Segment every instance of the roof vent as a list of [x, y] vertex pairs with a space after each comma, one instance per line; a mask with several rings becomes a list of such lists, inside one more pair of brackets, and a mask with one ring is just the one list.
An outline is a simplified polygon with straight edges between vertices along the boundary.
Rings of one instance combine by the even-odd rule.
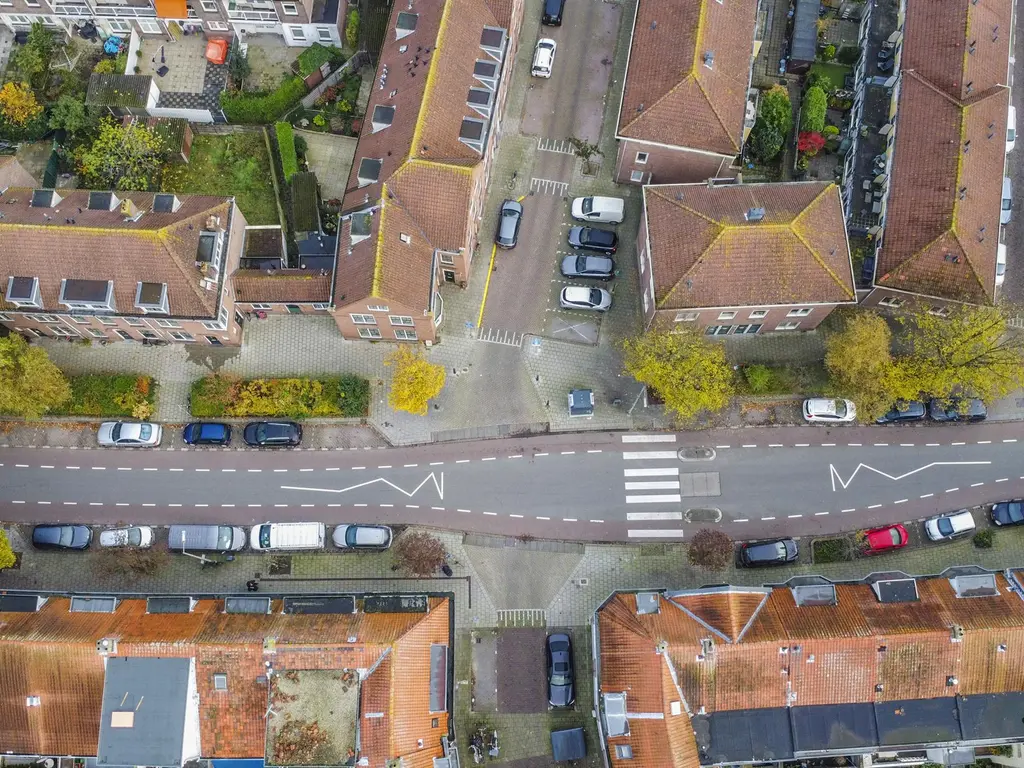
[[39, 696], [27, 696], [26, 699], [26, 707], [37, 707], [41, 705], [41, 700]]
[[964, 635], [964, 628], [960, 625], [954, 623], [951, 627], [950, 638], [951, 642], [962, 642]]
[[946, 685], [950, 687], [958, 685], [958, 678], [954, 676], [948, 676], [946, 679]]
[[997, 647], [997, 652], [1004, 653], [1007, 651], [1007, 645], [1005, 644], [999, 644]]
[[714, 55], [714, 51], [706, 51], [703, 58], [704, 66], [709, 69], [713, 69]]
[[973, 81], [968, 81], [965, 86], [967, 94], [969, 94], [973, 92]]
[[683, 201], [684, 199], [684, 192], [680, 190], [675, 193], [675, 199], [678, 201]]
[[656, 20], [652, 20], [650, 27], [651, 30], [655, 30], [657, 27], [657, 22]]
[[884, 689], [884, 684], [880, 683], [877, 683], [874, 689], [876, 693], [881, 693]]
[[976, 44], [976, 40], [972, 40], [969, 44], [968, 50], [969, 54], [973, 55], [975, 51]]
[[713, 652], [714, 648], [714, 642], [712, 638], [702, 638], [700, 642], [701, 646], [701, 651], [702, 655], [707, 656]]
[[968, 154], [970, 147], [970, 141], [969, 139], [964, 142], [963, 149], [964, 154]]
[[102, 656], [117, 654], [117, 642], [116, 638], [103, 638], [96, 641], [96, 648], [98, 653]]
[[766, 209], [762, 207], [756, 208], [749, 208], [745, 214], [745, 218], [747, 221], [756, 222], [762, 221], [765, 217], [766, 213]]

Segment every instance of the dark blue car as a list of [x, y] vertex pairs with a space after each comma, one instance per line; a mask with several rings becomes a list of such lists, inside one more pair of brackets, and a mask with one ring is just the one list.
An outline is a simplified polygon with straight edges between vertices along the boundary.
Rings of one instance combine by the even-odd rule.
[[231, 437], [231, 425], [220, 423], [195, 423], [187, 424], [183, 431], [183, 439], [186, 444], [193, 445], [229, 445]]
[[918, 401], [896, 403], [893, 409], [883, 416], [876, 419], [876, 424], [885, 424], [911, 422], [923, 420], [927, 413], [925, 403]]
[[83, 525], [38, 525], [33, 529], [32, 538], [32, 544], [37, 549], [64, 550], [83, 550], [88, 548], [92, 539], [92, 529]]

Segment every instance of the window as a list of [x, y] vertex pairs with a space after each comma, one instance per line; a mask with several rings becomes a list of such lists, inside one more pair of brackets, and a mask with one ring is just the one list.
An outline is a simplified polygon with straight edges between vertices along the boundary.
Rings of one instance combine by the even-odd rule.
[[399, 340], [417, 340], [417, 334], [415, 330], [401, 329], [395, 329], [395, 338]]
[[113, 19], [107, 21], [107, 25], [112, 33], [127, 34], [131, 32], [131, 25], [129, 22]]
[[408, 234], [404, 233], [400, 233], [400, 241], [405, 244], [411, 243], [411, 238]]
[[28, 331], [38, 338], [39, 337], [45, 337], [46, 335], [37, 329], [33, 328], [29, 328]]
[[733, 335], [756, 334], [762, 326], [761, 324], [752, 324], [748, 325], [744, 324], [735, 326], [733, 331]]
[[805, 317], [811, 314], [813, 308], [794, 308], [787, 313], [787, 317]]
[[454, 256], [450, 254], [441, 253], [440, 256], [440, 263], [448, 265], [454, 265]]
[[718, 317], [719, 320], [730, 320], [735, 318], [738, 312], [735, 311], [721, 311]]
[[0, 321], [5, 321], [9, 322], [12, 319], [8, 314], [4, 313], [0, 313]]
[[766, 317], [768, 314], [768, 310], [752, 310], [749, 314], [748, 319], [760, 319]]
[[6, 301], [18, 307], [29, 307], [42, 308], [42, 304], [38, 278], [34, 277], [26, 277], [10, 276], [8, 282], [5, 297]]
[[378, 328], [372, 327], [360, 327], [358, 331], [360, 338], [377, 339], [382, 338], [381, 332]]
[[293, 16], [298, 15], [297, 6], [295, 3], [282, 3], [281, 7], [284, 14], [289, 16]]
[[412, 316], [389, 316], [390, 323], [394, 326], [413, 326], [414, 322]]
[[140, 333], [143, 339], [156, 339], [160, 338], [158, 333], [148, 330], [141, 330]]
[[140, 29], [143, 34], [158, 34], [162, 31], [159, 23], [150, 19], [137, 19]]
[[115, 329], [115, 333], [123, 340], [132, 340], [133, 337], [127, 331]]
[[696, 321], [699, 317], [699, 312], [677, 312], [675, 318], [675, 322], [689, 322]]
[[631, 746], [627, 744], [615, 744], [616, 753], [616, 757], [620, 759], [631, 759], [633, 756]]
[[10, 20], [13, 24], [26, 25], [31, 24], [31, 20], [28, 16], [20, 15], [10, 15]]
[[229, 25], [226, 23], [218, 21], [211, 21], [213, 20], [205, 22], [209, 31], [226, 31], [229, 29]]
[[60, 336], [64, 336], [71, 337], [79, 335], [67, 327], [61, 326], [48, 326], [48, 330], [49, 330], [55, 335]]
[[373, 315], [357, 314], [352, 313], [350, 316], [354, 324], [361, 325], [376, 325], [376, 319]]
[[944, 317], [948, 316], [951, 310], [948, 306], [933, 306], [928, 309], [928, 313], [935, 316]]
[[58, 301], [69, 309], [114, 311], [113, 282], [106, 280], [62, 279]]
[[155, 322], [158, 327], [167, 328], [180, 328], [180, 324], [176, 321], [164, 319], [155, 319]]
[[729, 334], [733, 327], [729, 325], [723, 325], [721, 326], [708, 326], [705, 330], [705, 335], [725, 335]]
[[286, 307], [287, 312], [293, 314], [302, 314], [302, 310], [300, 306], [296, 304], [287, 304]]
[[644, 172], [637, 170], [632, 170], [630, 176], [630, 181], [632, 182], [639, 183], [643, 181], [644, 177]]
[[106, 338], [106, 333], [103, 329], [93, 328], [88, 328], [89, 333], [94, 337], [99, 338]]
[[268, 310], [272, 308], [272, 305], [268, 303], [252, 303], [251, 306], [254, 310], [258, 309], [259, 310]]
[[43, 323], [48, 323], [59, 322], [59, 318], [52, 315], [42, 315], [28, 315], [29, 318]]
[[78, 315], [74, 315], [70, 317], [75, 323], [82, 324], [87, 324], [91, 322], [90, 318]]
[[188, 333], [177, 331], [173, 331], [168, 335], [173, 339], [185, 342], [190, 342], [194, 341], [194, 337]]
[[226, 330], [226, 326], [224, 323], [217, 321], [203, 321], [203, 327], [209, 330]]
[[112, 318], [106, 317], [97, 317], [93, 319], [98, 321], [101, 325], [110, 326], [116, 325], [116, 321]]
[[798, 329], [800, 325], [800, 321], [786, 321], [781, 323], [776, 326], [775, 330], [780, 331], [785, 331]]
[[217, 4], [215, 0], [201, 0], [201, 6], [203, 11], [207, 13], [218, 13], [218, 8]]
[[329, 305], [325, 303], [313, 303], [311, 307], [315, 310], [329, 310]]
[[299, 26], [288, 26], [287, 28], [290, 32], [293, 38], [298, 41], [305, 41], [305, 33], [303, 27]]
[[649, 153], [645, 152], [637, 152], [635, 162], [638, 164], [646, 164], [648, 161]]
[[317, 32], [318, 40], [321, 42], [333, 42], [333, 36], [331, 30], [328, 28], [322, 27], [318, 27]]
[[169, 310], [167, 290], [167, 284], [156, 282], [138, 282], [135, 300], [135, 307], [145, 313], [158, 313], [167, 314]]
[[386, 305], [368, 305], [367, 307], [368, 311], [375, 312], [388, 312], [390, 308]]
[[227, 691], [227, 673], [215, 673], [213, 676], [213, 680], [214, 690], [219, 691]]
[[877, 305], [881, 306], [895, 308], [901, 307], [905, 302], [904, 298], [893, 296], [889, 296], [880, 300]]
[[124, 319], [127, 325], [135, 327], [145, 326], [146, 324], [144, 320], [137, 318], [126, 317]]

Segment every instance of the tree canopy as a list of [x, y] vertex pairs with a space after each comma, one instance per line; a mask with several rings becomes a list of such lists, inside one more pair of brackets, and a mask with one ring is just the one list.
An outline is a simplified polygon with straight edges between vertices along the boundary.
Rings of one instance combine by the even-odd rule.
[[400, 535], [391, 551], [399, 566], [417, 576], [428, 576], [437, 572], [445, 562], [447, 558], [447, 553], [444, 545], [439, 539], [424, 531], [411, 531]]
[[68, 401], [71, 396], [70, 386], [65, 376], [49, 359], [44, 348], [30, 346], [21, 335], [13, 334], [5, 338], [0, 338], [0, 413], [34, 419]]
[[893, 389], [894, 375], [894, 364], [891, 352], [892, 333], [884, 318], [873, 312], [864, 311], [850, 316], [841, 330], [826, 337], [825, 363], [835, 394], [852, 400], [856, 403], [858, 414], [865, 421], [873, 420], [889, 410], [897, 398]]
[[43, 106], [39, 104], [34, 93], [27, 83], [6, 82], [0, 89], [0, 112], [7, 123], [17, 127], [22, 128], [38, 117], [43, 111]]
[[782, 149], [792, 127], [792, 109], [788, 91], [782, 85], [776, 85], [762, 95], [757, 118], [751, 134], [751, 151], [765, 163], [774, 159]]
[[16, 562], [16, 558], [7, 535], [3, 530], [0, 530], [0, 570], [11, 567]]
[[386, 360], [384, 364], [395, 367], [389, 394], [389, 403], [392, 408], [418, 415], [427, 415], [429, 400], [437, 396], [443, 388], [446, 380], [446, 371], [443, 365], [430, 363], [419, 350], [415, 350], [409, 345], [400, 345]]
[[818, 86], [807, 88], [802, 104], [800, 127], [802, 131], [808, 132], [819, 133], [824, 129], [827, 105], [827, 97], [824, 90]]
[[79, 168], [86, 181], [86, 185], [98, 188], [113, 188], [117, 190], [146, 190], [156, 185], [159, 170], [164, 160], [164, 147], [162, 139], [151, 129], [136, 122], [124, 126], [106, 118], [101, 123], [98, 136], [79, 157]]
[[683, 421], [689, 421], [702, 412], [717, 412], [727, 405], [734, 392], [734, 373], [726, 359], [724, 348], [719, 344], [706, 340], [703, 335], [691, 330], [681, 332], [652, 330], [639, 337], [623, 342], [625, 371], [638, 381], [650, 387], [664, 400], [666, 408]]

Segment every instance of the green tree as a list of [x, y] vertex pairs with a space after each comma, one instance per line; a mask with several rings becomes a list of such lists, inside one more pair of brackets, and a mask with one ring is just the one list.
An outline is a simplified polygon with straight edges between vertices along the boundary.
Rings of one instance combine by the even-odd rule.
[[237, 36], [232, 42], [228, 62], [228, 71], [235, 88], [240, 90], [243, 86], [245, 81], [251, 74], [251, 66], [246, 53], [242, 51]]
[[5, 338], [0, 338], [0, 413], [33, 419], [37, 418], [48, 411], [67, 402], [71, 396], [70, 386], [65, 376], [49, 359], [44, 349], [28, 345], [24, 338], [15, 333]]
[[96, 124], [97, 120], [95, 116], [86, 106], [83, 100], [67, 93], [59, 97], [56, 103], [52, 106], [49, 117], [48, 124], [51, 129], [64, 129], [71, 137], [88, 131]]
[[414, 351], [410, 345], [400, 345], [385, 361], [385, 365], [394, 366], [394, 371], [389, 396], [389, 404], [392, 408], [417, 415], [427, 415], [429, 400], [437, 396], [445, 385], [446, 371], [443, 365], [430, 363], [419, 350]]
[[11, 546], [9, 539], [5, 532], [0, 529], [0, 570], [11, 567], [16, 561], [16, 557]]
[[937, 397], [947, 397], [961, 392], [985, 400], [998, 399], [1021, 387], [1024, 370], [1024, 337], [1008, 329], [1008, 312], [1007, 308], [964, 305], [950, 305], [948, 314], [944, 316], [932, 314], [923, 309], [901, 320], [907, 329], [906, 352], [897, 358], [895, 366], [897, 395], [903, 399], [914, 399], [922, 393]]
[[764, 162], [770, 162], [779, 154], [792, 128], [792, 108], [788, 92], [784, 86], [776, 85], [762, 95], [757, 119], [752, 130], [751, 151]]
[[892, 334], [886, 320], [872, 312], [859, 312], [849, 317], [841, 330], [826, 336], [825, 365], [830, 377], [831, 388], [835, 395], [853, 400], [857, 407], [858, 414], [863, 421], [871, 421], [887, 412], [899, 397], [894, 388], [894, 363], [891, 351]]
[[30, 83], [32, 87], [40, 90], [45, 89], [48, 83], [50, 66], [56, 47], [53, 34], [41, 22], [35, 22], [31, 27], [25, 44], [17, 47], [12, 55], [11, 65], [20, 78]]
[[345, 26], [345, 37], [346, 43], [350, 49], [355, 50], [359, 42], [360, 18], [358, 11], [354, 9], [348, 15]]
[[776, 158], [782, 150], [785, 142], [785, 136], [774, 127], [756, 123], [750, 139], [750, 148], [755, 157], [766, 163], [770, 162]]
[[87, 187], [110, 188], [121, 190], [144, 190], [157, 186], [158, 173], [164, 160], [164, 148], [162, 139], [151, 129], [137, 122], [124, 126], [107, 119], [102, 121], [97, 138], [79, 157], [79, 169], [83, 176]]
[[584, 173], [588, 175], [592, 174], [592, 158], [603, 154], [597, 145], [576, 137], [570, 136], [566, 140], [572, 148], [575, 156], [580, 158], [584, 163]]
[[827, 44], [822, 50], [821, 55], [821, 59], [825, 62], [830, 62], [834, 60], [836, 56], [836, 46], [833, 44]]
[[820, 133], [824, 129], [827, 104], [827, 96], [821, 87], [815, 86], [808, 89], [803, 98], [800, 127], [801, 131]]
[[734, 392], [733, 370], [726, 360], [724, 348], [719, 344], [708, 341], [703, 335], [694, 331], [674, 332], [652, 330], [639, 337], [623, 342], [625, 371], [638, 381], [650, 387], [664, 400], [666, 408], [683, 421], [689, 421], [702, 412], [717, 412], [727, 405]]

